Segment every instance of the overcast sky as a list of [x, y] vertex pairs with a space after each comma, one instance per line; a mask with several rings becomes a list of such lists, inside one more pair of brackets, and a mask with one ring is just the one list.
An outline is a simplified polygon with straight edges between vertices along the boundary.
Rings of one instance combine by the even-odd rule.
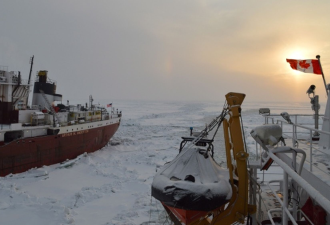
[[96, 99], [177, 100], [223, 100], [226, 93], [232, 91], [246, 93], [248, 101], [308, 101], [306, 91], [311, 84], [316, 84], [316, 92], [324, 102], [326, 97], [322, 76], [292, 71], [285, 58], [314, 58], [317, 54], [321, 55], [321, 60], [326, 79], [330, 84], [330, 1], [220, 1], [181, 1], [177, 0], [155, 1], [66, 0], [47, 1], [41, 0], [20, 1], [16, 0], [2, 1], [0, 3], [0, 65], [8, 66], [9, 70], [20, 71], [27, 80], [30, 56], [35, 55], [33, 74], [40, 70], [48, 70], [50, 78], [56, 80], [58, 84], [57, 92], [63, 95], [63, 99], [87, 99], [91, 93]]

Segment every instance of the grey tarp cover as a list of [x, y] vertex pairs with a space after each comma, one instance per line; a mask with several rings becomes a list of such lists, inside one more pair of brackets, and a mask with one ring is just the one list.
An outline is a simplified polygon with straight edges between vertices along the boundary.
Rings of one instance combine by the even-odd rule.
[[229, 172], [217, 164], [210, 155], [205, 156], [205, 150], [194, 148], [188, 148], [182, 150], [180, 154], [172, 161], [159, 170], [153, 179], [152, 188], [152, 196], [167, 205], [177, 208], [189, 210], [209, 211], [221, 206], [227, 202], [232, 197], [232, 189], [229, 180]]

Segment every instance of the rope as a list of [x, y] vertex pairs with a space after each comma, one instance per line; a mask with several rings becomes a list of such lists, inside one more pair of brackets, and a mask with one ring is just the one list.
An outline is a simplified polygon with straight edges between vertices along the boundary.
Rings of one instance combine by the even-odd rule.
[[211, 140], [213, 141], [223, 121], [228, 112], [227, 108], [228, 108], [227, 102], [225, 102], [223, 108], [223, 110], [219, 117], [220, 117], [220, 122], [219, 120], [218, 126]]
[[208, 132], [213, 130], [216, 125], [218, 125], [218, 127], [212, 139], [213, 142], [215, 135], [228, 112], [228, 108], [225, 106], [227, 106], [227, 102], [225, 102], [224, 105], [223, 110], [220, 115], [213, 120], [201, 133], [201, 134], [192, 141], [195, 144], [201, 139], [208, 134]]

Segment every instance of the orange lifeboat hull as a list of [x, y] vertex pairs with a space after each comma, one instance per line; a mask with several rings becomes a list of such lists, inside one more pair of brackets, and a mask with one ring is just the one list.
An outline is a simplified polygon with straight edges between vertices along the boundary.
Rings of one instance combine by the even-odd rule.
[[177, 220], [181, 223], [188, 225], [193, 223], [200, 219], [201, 218], [203, 218], [208, 215], [209, 212], [207, 211], [202, 211], [188, 210], [171, 207], [166, 205], [162, 203], [167, 212], [169, 212], [169, 211], [176, 216]]

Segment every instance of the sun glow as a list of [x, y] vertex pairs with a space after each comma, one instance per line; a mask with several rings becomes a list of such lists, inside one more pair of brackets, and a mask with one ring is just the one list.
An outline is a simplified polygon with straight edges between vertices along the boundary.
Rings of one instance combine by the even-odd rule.
[[[286, 53], [286, 58], [289, 59], [298, 59], [298, 60], [302, 59], [306, 59], [306, 54], [301, 50], [295, 49], [297, 50], [291, 50], [291, 51]], [[297, 78], [300, 78], [300, 76], [302, 72], [295, 70], [291, 69], [292, 74]]]
[[304, 53], [300, 50], [296, 50], [287, 55], [287, 58], [290, 59], [304, 59], [306, 58]]

